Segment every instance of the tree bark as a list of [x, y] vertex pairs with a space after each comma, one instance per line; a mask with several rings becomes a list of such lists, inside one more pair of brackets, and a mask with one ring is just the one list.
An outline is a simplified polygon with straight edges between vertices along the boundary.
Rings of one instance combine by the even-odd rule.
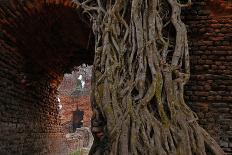
[[92, 124], [92, 130], [95, 140], [89, 155], [126, 155], [130, 154], [137, 155], [210, 155], [220, 155], [225, 154], [219, 146], [197, 122], [197, 116], [185, 103], [183, 94], [184, 92], [184, 86], [190, 77], [189, 54], [186, 25], [181, 21], [181, 7], [187, 7], [191, 4], [190, 0], [185, 5], [176, 0], [88, 0], [83, 2], [77, 2], [90, 17], [93, 23], [93, 31], [95, 35], [95, 56], [92, 79], [92, 92], [91, 99], [93, 111]]

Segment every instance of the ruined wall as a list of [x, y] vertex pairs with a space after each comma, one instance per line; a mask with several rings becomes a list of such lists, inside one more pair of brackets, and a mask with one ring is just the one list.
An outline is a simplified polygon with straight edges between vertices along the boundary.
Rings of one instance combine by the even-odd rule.
[[190, 106], [199, 116], [199, 122], [216, 140], [227, 153], [232, 155], [232, 12], [226, 13], [218, 4], [216, 8], [212, 7], [210, 2], [205, 0], [195, 0], [192, 7], [190, 9], [184, 9], [183, 11], [186, 16], [184, 21], [188, 24], [190, 49], [191, 69], [191, 78], [189, 83], [187, 84], [185, 93], [187, 102]]
[[77, 109], [83, 112], [84, 113], [83, 118], [83, 126], [86, 127], [90, 127], [91, 121], [92, 112], [90, 100], [91, 80], [91, 76], [92, 66], [90, 66], [82, 64], [81, 66], [75, 67], [71, 74], [65, 74], [62, 81], [59, 86], [58, 89], [58, 96], [60, 100], [60, 104], [62, 108], [60, 109], [59, 114], [61, 119], [61, 123], [64, 133], [73, 132], [73, 112], [77, 110]]
[[81, 96], [77, 98], [73, 98], [69, 96], [60, 95], [60, 102], [62, 106], [62, 108], [60, 112], [61, 121], [61, 125], [63, 126], [65, 130], [65, 131], [63, 132], [68, 133], [67, 125], [72, 125], [73, 117], [73, 112], [77, 110], [77, 108], [81, 111], [85, 112], [84, 113], [83, 118], [83, 126], [86, 127], [90, 127], [91, 122], [90, 124], [92, 113], [92, 111], [90, 101], [90, 97], [88, 96]]

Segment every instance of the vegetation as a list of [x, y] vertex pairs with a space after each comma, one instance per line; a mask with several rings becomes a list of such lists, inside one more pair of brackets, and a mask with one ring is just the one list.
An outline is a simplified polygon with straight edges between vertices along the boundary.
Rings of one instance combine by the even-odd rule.
[[196, 115], [185, 103], [183, 94], [185, 85], [190, 78], [189, 54], [186, 25], [181, 21], [181, 8], [191, 6], [191, 0], [184, 3], [177, 0], [89, 0], [77, 2], [78, 6], [82, 8], [89, 16], [93, 24], [93, 31], [95, 35], [95, 56], [92, 79], [92, 93], [91, 100], [93, 108], [92, 129], [95, 139], [89, 155], [125, 155], [129, 154], [138, 155], [210, 155], [208, 154], [220, 155], [224, 154], [222, 150], [206, 131], [198, 125]]

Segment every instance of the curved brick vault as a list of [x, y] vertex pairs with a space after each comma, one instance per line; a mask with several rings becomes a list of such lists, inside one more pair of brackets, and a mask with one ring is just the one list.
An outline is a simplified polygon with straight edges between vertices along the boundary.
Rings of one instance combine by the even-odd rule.
[[18, 2], [14, 1], [7, 3], [1, 4], [0, 15], [1, 16], [0, 25], [1, 29], [0, 34], [0, 93], [0, 155], [17, 154], [44, 154], [65, 155], [67, 150], [63, 140], [57, 108], [57, 87], [65, 73], [70, 72], [74, 66], [80, 65], [83, 63], [91, 64], [94, 56], [94, 48], [93, 37], [89, 22], [85, 18], [71, 1], [59, 0], [37, 0], [33, 2], [27, 1]]

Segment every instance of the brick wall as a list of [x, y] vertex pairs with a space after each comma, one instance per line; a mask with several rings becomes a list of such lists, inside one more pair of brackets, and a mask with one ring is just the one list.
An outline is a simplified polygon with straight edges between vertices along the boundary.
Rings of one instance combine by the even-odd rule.
[[185, 21], [188, 25], [191, 63], [191, 78], [189, 83], [187, 84], [185, 93], [187, 101], [191, 107], [199, 115], [199, 122], [216, 140], [228, 154], [232, 154], [232, 18], [231, 14], [222, 14], [213, 8], [207, 0], [195, 0], [191, 9], [192, 10], [184, 9], [185, 17]]
[[63, 126], [65, 134], [66, 133], [70, 132], [70, 124], [71, 126], [71, 130], [73, 127], [72, 128], [73, 118], [73, 112], [77, 110], [77, 108], [81, 111], [85, 112], [84, 113], [83, 118], [83, 127], [90, 127], [91, 122], [90, 124], [92, 113], [92, 111], [90, 101], [90, 97], [88, 96], [81, 96], [77, 98], [73, 98], [69, 96], [60, 95], [60, 102], [62, 106], [62, 108], [60, 112], [61, 119], [61, 123]]
[[25, 72], [27, 65], [22, 57], [14, 51], [8, 50], [1, 48], [0, 65], [0, 129], [0, 154], [4, 155], [13, 154], [58, 154], [65, 155], [65, 146], [62, 141], [62, 134], [60, 128], [60, 122], [57, 118], [58, 114], [57, 109], [55, 93], [53, 85], [49, 82], [49, 78], [44, 75], [37, 75], [37, 79], [28, 72]]
[[[91, 121], [92, 112], [90, 100], [91, 78], [92, 66], [88, 66], [84, 64], [82, 65], [74, 68], [74, 69], [71, 74], [65, 74], [62, 81], [59, 86], [58, 89], [58, 96], [60, 100], [61, 107], [63, 107], [59, 110], [59, 114], [61, 118], [61, 122], [64, 133], [74, 132], [73, 131], [73, 112], [79, 110], [83, 112], [83, 126], [86, 127], [90, 127]], [[81, 80], [77, 79], [81, 77]]]

